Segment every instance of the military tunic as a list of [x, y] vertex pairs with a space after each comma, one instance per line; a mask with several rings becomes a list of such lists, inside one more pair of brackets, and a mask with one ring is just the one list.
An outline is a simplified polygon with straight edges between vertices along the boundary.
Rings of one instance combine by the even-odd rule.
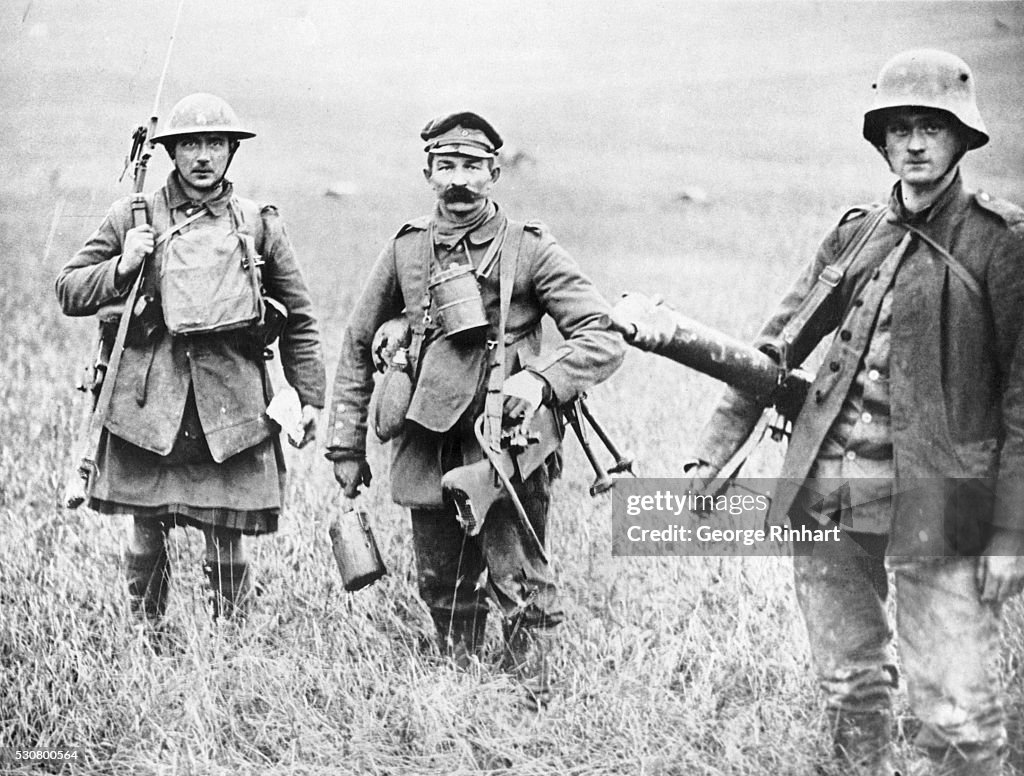
[[[921, 239], [913, 235], [892, 282], [889, 381], [892, 463], [897, 491], [889, 553], [901, 556], [971, 555], [981, 551], [993, 525], [1024, 530], [1024, 336], [1020, 336], [1024, 312], [1024, 213], [1012, 205], [964, 188], [959, 175], [934, 204], [921, 230], [956, 257], [981, 287], [980, 297]], [[798, 365], [821, 339], [838, 329], [794, 426], [772, 510], [772, 519], [785, 520], [855, 386], [884, 294], [872, 292], [883, 279], [880, 267], [908, 232], [895, 188], [883, 221], [872, 234], [830, 300], [818, 328], [808, 333], [804, 352], [791, 354]], [[724, 463], [752, 429], [763, 407], [738, 391], [727, 391], [701, 436], [695, 455], [716, 465]], [[859, 208], [830, 232], [815, 257], [757, 337], [758, 345], [771, 343], [800, 305], [824, 267], [836, 261], [843, 248], [853, 237], [867, 211]], [[970, 498], [958, 498], [958, 488], [967, 480], [973, 484]], [[875, 299], [876, 308], [862, 311], [868, 296]]]
[[[156, 330], [146, 337], [137, 318], [131, 324], [98, 457], [99, 472], [90, 505], [103, 512], [156, 516], [170, 515], [183, 522], [222, 526], [250, 533], [274, 532], [283, 502], [284, 462], [276, 434], [264, 413], [271, 391], [261, 354], [244, 331], [171, 337], [161, 319], [159, 282], [162, 253], [159, 247], [147, 268], [140, 294], [148, 299]], [[260, 273], [267, 293], [283, 303], [290, 313], [279, 344], [284, 374], [304, 404], [323, 407], [325, 388], [324, 368], [312, 302], [276, 209], [235, 197], [244, 222], [238, 229], [251, 235], [265, 263]], [[115, 274], [125, 235], [133, 223], [129, 197], [114, 203], [102, 224], [57, 276], [56, 290], [65, 315], [93, 315], [101, 306], [126, 296], [131, 282], [118, 283]], [[189, 201], [173, 171], [164, 187], [147, 200], [152, 221], [156, 212], [173, 224], [204, 208], [205, 216], [185, 231], [209, 221], [230, 222], [233, 187], [226, 181], [222, 193], [202, 205]]]
[[[471, 429], [473, 420], [482, 411], [487, 381], [486, 342], [463, 346], [446, 339], [435, 327], [429, 326], [415, 371], [415, 386], [407, 418], [393, 445], [390, 477], [393, 500], [411, 508], [422, 596], [435, 615], [469, 618], [487, 610], [477, 578], [487, 569], [489, 593], [506, 616], [527, 617], [551, 626], [560, 619], [553, 581], [542, 556], [517, 526], [510, 504], [501, 500], [476, 541], [468, 542], [443, 494], [440, 481], [444, 472], [482, 457]], [[622, 340], [610, 328], [610, 308], [583, 272], [540, 223], [514, 224], [498, 208], [494, 216], [465, 236], [464, 249], [478, 269], [487, 250], [506, 230], [523, 229], [505, 332], [505, 376], [526, 368], [546, 380], [556, 403], [567, 402], [613, 373], [623, 358]], [[371, 344], [375, 331], [384, 322], [403, 313], [412, 327], [421, 321], [430, 301], [424, 290], [449, 250], [433, 244], [430, 216], [407, 222], [381, 252], [351, 316], [343, 339], [332, 395], [328, 458], [365, 455], [368, 404], [373, 386]], [[541, 467], [517, 489], [536, 534], [543, 543], [549, 499], [549, 468]], [[489, 324], [488, 339], [493, 343], [498, 331], [500, 267], [495, 267], [479, 284]], [[565, 341], [548, 353], [541, 354], [541, 321], [545, 314], [552, 318]], [[510, 259], [501, 253], [499, 263]]]

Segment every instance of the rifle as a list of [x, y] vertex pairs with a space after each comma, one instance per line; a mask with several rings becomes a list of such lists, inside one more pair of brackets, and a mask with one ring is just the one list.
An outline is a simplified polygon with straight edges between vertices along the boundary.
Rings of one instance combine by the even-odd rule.
[[[96, 461], [130, 321], [141, 313], [147, 301], [138, 297], [149, 256], [145, 256], [125, 301], [105, 305], [98, 313], [100, 325], [96, 358], [83, 371], [77, 389], [88, 395], [82, 398], [75, 443], [76, 455], [71, 469], [66, 476], [61, 505], [73, 510], [85, 503], [93, 489], [98, 471]], [[136, 128], [132, 136], [132, 146], [125, 163], [125, 172], [131, 164], [133, 171], [131, 207], [134, 228], [148, 223], [148, 212], [143, 192], [148, 163], [155, 149], [152, 138], [156, 135], [160, 99], [184, 2], [180, 0], [152, 110], [147, 123]]]
[[[511, 501], [523, 530], [531, 537], [545, 561], [544, 550], [512, 485], [513, 476], [523, 482], [559, 448], [565, 432], [560, 413], [573, 429], [597, 477], [589, 492], [595, 497], [615, 485], [608, 472], [628, 471], [632, 475], [632, 460], [620, 453], [594, 418], [583, 396], [563, 407], [561, 413], [543, 406], [534, 414], [529, 433], [523, 434], [518, 428], [502, 433], [501, 450], [496, 451], [490, 445], [484, 430], [484, 415], [478, 418], [474, 427], [477, 440], [485, 455], [483, 460], [450, 470], [442, 476], [442, 489], [455, 503], [458, 520], [470, 537], [479, 533], [490, 510], [499, 499], [506, 497]], [[581, 418], [588, 422], [617, 461], [611, 470], [605, 470], [594, 454], [588, 442]]]

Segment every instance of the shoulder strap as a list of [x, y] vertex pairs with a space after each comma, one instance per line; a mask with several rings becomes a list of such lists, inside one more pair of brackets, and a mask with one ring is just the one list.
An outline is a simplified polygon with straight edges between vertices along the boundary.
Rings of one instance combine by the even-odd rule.
[[984, 293], [980, 284], [967, 268], [943, 246], [923, 231], [909, 224], [902, 224], [906, 229], [918, 237], [936, 252], [945, 263], [951, 272], [956, 275], [973, 294], [980, 299], [984, 297]]
[[789, 352], [793, 344], [812, 318], [819, 312], [835, 289], [841, 282], [849, 268], [884, 217], [888, 209], [882, 205], [878, 211], [865, 221], [846, 245], [838, 260], [824, 267], [811, 290], [801, 303], [778, 337], [781, 347], [782, 367], [788, 367]]
[[[258, 314], [258, 320], [262, 321], [264, 313], [261, 289], [262, 285], [262, 277], [259, 269], [263, 263], [262, 257], [257, 250], [255, 236], [241, 229], [246, 223], [242, 205], [238, 197], [232, 197], [229, 202], [229, 208], [232, 217], [235, 234], [239, 241], [243, 255], [242, 265], [248, 276], [253, 297], [254, 305]], [[249, 203], [253, 207], [249, 209], [255, 209], [255, 203]]]
[[[408, 350], [408, 354], [414, 375], [418, 374], [421, 352], [427, 329], [431, 322], [430, 311], [431, 303], [429, 291], [430, 270], [434, 259], [433, 230], [428, 226], [420, 238], [425, 242], [422, 251], [422, 287], [416, 290], [419, 298], [419, 310], [411, 324], [412, 333]], [[409, 224], [405, 224], [396, 237], [404, 234]]]
[[499, 322], [496, 340], [487, 344], [492, 351], [492, 358], [489, 368], [487, 394], [485, 401], [486, 433], [491, 448], [496, 451], [500, 449], [501, 422], [504, 396], [502, 391], [504, 380], [506, 347], [505, 342], [505, 332], [520, 254], [522, 248], [525, 224], [509, 221], [504, 235], [505, 239], [499, 250]]

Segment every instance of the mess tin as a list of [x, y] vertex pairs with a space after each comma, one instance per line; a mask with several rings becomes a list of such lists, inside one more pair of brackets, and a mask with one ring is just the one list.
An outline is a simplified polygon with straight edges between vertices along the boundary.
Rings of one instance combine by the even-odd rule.
[[455, 264], [433, 276], [428, 286], [434, 310], [433, 315], [447, 338], [461, 342], [482, 341], [485, 337], [488, 324], [480, 288], [473, 266], [469, 264]]

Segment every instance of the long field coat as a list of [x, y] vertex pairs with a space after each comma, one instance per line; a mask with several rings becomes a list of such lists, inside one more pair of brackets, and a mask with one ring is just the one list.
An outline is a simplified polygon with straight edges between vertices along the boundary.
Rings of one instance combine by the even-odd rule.
[[[973, 554], [984, 548], [993, 525], [1024, 530], [1024, 292], [1024, 211], [988, 195], [965, 190], [958, 175], [919, 228], [958, 259], [980, 287], [980, 295], [971, 290], [931, 246], [914, 236], [895, 277], [893, 290], [890, 367], [891, 421], [896, 489], [889, 555], [905, 556]], [[905, 235], [896, 184], [884, 218], [852, 264], [815, 327], [807, 333], [802, 350], [789, 355], [791, 364], [800, 364], [821, 340], [838, 329], [794, 426], [771, 511], [772, 520], [785, 520], [849, 391], [861, 360], [865, 332], [847, 330], [847, 316], [861, 301], [879, 266]], [[748, 436], [763, 408], [748, 396], [729, 389], [702, 433], [695, 454], [720, 467]], [[835, 262], [871, 209], [853, 209], [827, 236], [814, 258], [760, 332], [757, 345], [770, 344], [792, 316], [825, 266]]]

